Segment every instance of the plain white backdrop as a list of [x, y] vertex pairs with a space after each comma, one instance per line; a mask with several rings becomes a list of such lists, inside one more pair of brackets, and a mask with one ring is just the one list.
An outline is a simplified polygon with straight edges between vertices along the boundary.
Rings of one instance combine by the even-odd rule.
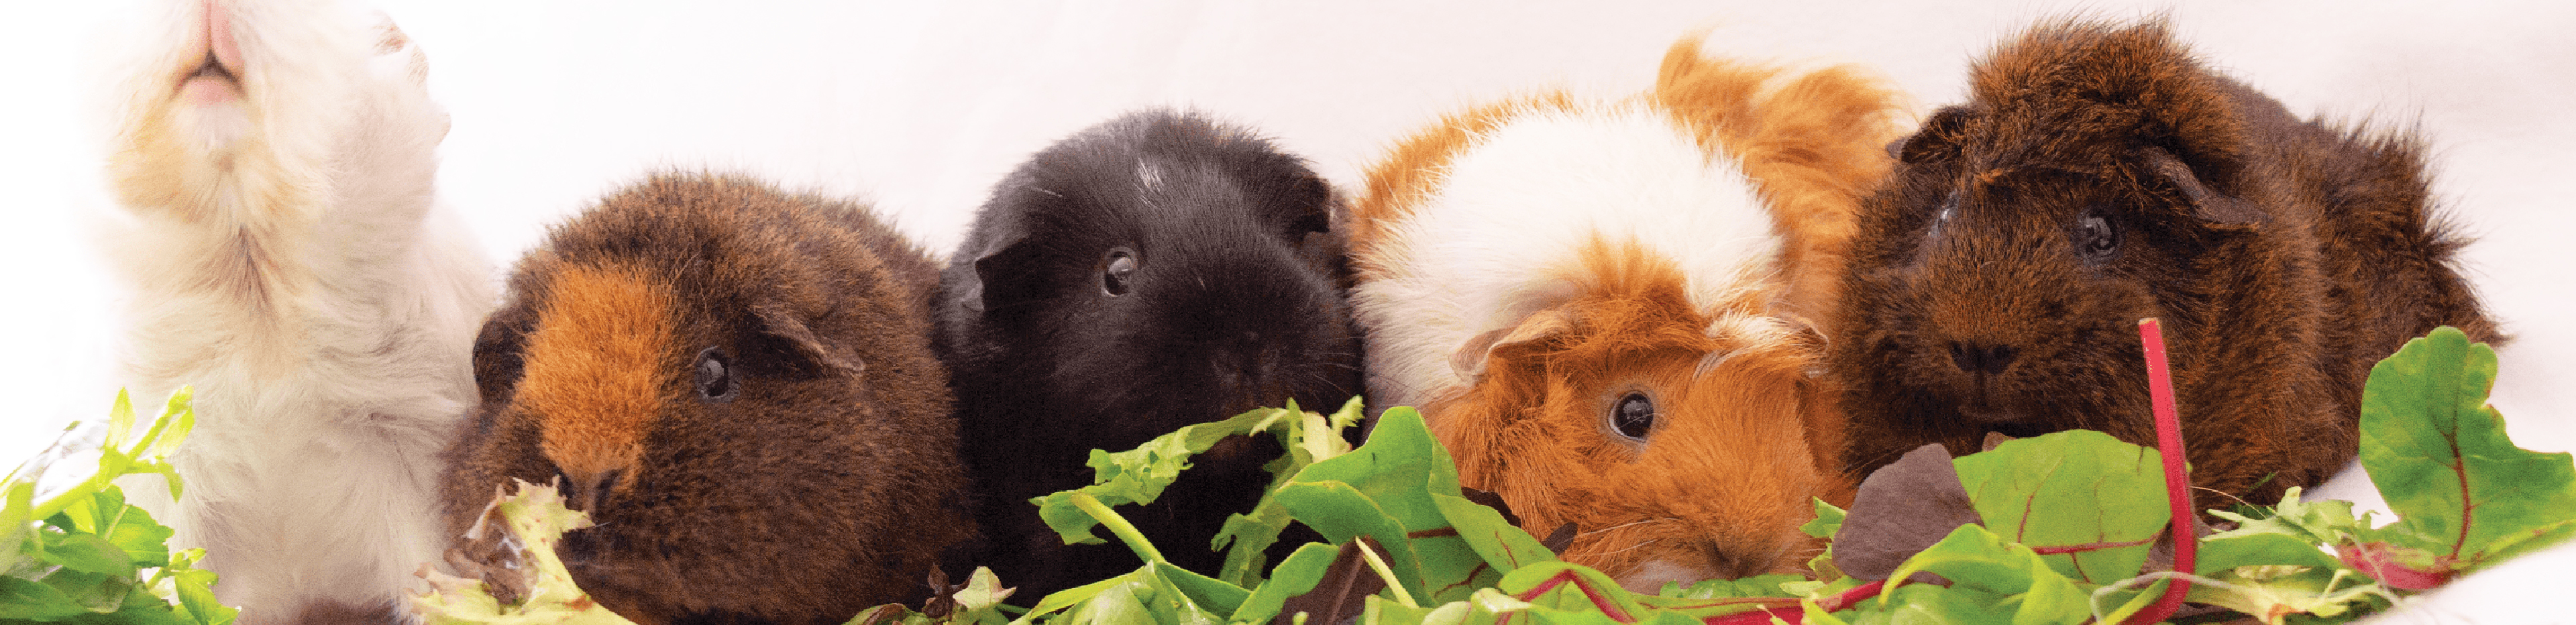
[[[380, 4], [430, 55], [432, 90], [454, 116], [440, 180], [445, 204], [464, 215], [502, 266], [587, 200], [657, 168], [706, 168], [756, 173], [792, 187], [865, 197], [930, 248], [944, 254], [994, 181], [1047, 142], [1135, 106], [1185, 105], [1264, 130], [1344, 187], [1394, 139], [1455, 107], [1547, 87], [1615, 98], [1647, 88], [1663, 49], [1680, 36], [1705, 30], [1710, 53], [1759, 59], [1861, 63], [1883, 73], [1923, 110], [1962, 98], [1966, 64], [1998, 40], [2039, 18], [2077, 13], [2123, 19], [2165, 14], [2206, 59], [2302, 113], [2416, 129], [2431, 143], [2444, 207], [2483, 239], [2466, 251], [2466, 270], [2511, 333], [2495, 401], [2526, 448], [2576, 450], [2576, 329], [2576, 209], [2576, 2], [2026, 2], [1824, 0], [1609, 2], [1189, 2], [719, 2], [390, 0]], [[102, 185], [97, 34], [119, 24], [104, 2], [15, 5], [0, 23], [0, 189], [9, 224], [0, 251], [0, 315], [14, 330], [0, 360], [0, 465], [29, 456], [69, 419], [102, 416], [113, 391], [117, 291], [107, 282], [90, 221], [110, 206]], [[2576, 549], [2561, 549], [2453, 589], [2401, 619], [2568, 623], [2562, 600], [2536, 580], [2576, 574]], [[2364, 497], [2368, 486], [2346, 479], [2333, 494]]]

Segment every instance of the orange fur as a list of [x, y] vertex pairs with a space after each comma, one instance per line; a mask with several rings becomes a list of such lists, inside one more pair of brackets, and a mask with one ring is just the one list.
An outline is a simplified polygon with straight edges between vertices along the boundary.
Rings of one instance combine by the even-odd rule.
[[[667, 352], [675, 342], [674, 298], [667, 288], [628, 269], [576, 265], [563, 270], [551, 284], [542, 324], [529, 335], [525, 376], [516, 398], [526, 410], [542, 418], [542, 450], [575, 485], [589, 486], [614, 471], [632, 474], [643, 453], [643, 438], [678, 386], [669, 372], [679, 370], [680, 354]], [[621, 480], [607, 486], [622, 490], [628, 482]]]
[[1823, 317], [1836, 305], [1847, 243], [1857, 232], [1857, 205], [1894, 167], [1883, 147], [1900, 136], [1894, 115], [1896, 94], [1851, 67], [1830, 67], [1787, 78], [1780, 69], [1719, 61], [1698, 55], [1699, 38], [1682, 39], [1669, 49], [1650, 100], [1696, 131], [1703, 148], [1735, 156], [1749, 177], [1759, 182], [1779, 231], [1786, 239], [1779, 265], [1789, 271], [1788, 312], [1806, 317]]
[[[1599, 243], [1581, 252], [1579, 266], [1564, 269], [1586, 287], [1578, 297], [1542, 315], [1558, 326], [1530, 340], [1495, 346], [1476, 385], [1424, 407], [1459, 464], [1462, 483], [1501, 494], [1532, 532], [1543, 534], [1570, 522], [1581, 532], [1564, 557], [1622, 577], [1657, 558], [1708, 559], [1720, 574], [1738, 576], [1791, 570], [1818, 546], [1794, 529], [1809, 512], [1809, 496], [1847, 504], [1852, 484], [1831, 461], [1842, 443], [1838, 413], [1830, 408], [1831, 395], [1804, 374], [1816, 361], [1821, 346], [1798, 338], [1781, 323], [1762, 314], [1764, 290], [1750, 290], [1720, 311], [1693, 311], [1682, 292], [1683, 276], [1667, 261], [1630, 248]], [[1668, 416], [1644, 450], [1603, 434], [1599, 413], [1633, 388], [1654, 391]], [[1754, 415], [1796, 415], [1795, 419], [1743, 418]], [[1711, 336], [1710, 329], [1740, 330]]]
[[[1465, 344], [1452, 364], [1474, 375], [1465, 387], [1430, 390], [1423, 413], [1458, 462], [1463, 484], [1499, 493], [1533, 534], [1545, 535], [1568, 523], [1580, 530], [1563, 557], [1604, 571], [1632, 586], [1648, 590], [1675, 575], [1739, 576], [1797, 570], [1821, 544], [1796, 529], [1811, 516], [1813, 498], [1847, 504], [1855, 482], [1838, 461], [1845, 437], [1837, 390], [1811, 374], [1820, 368], [1825, 341], [1807, 322], [1834, 309], [1847, 241], [1855, 232], [1855, 205], [1891, 168], [1882, 146], [1897, 136], [1893, 94], [1855, 71], [1839, 68], [1803, 73], [1702, 58], [1695, 38], [1671, 47], [1655, 90], [1634, 100], [1674, 120], [1713, 159], [1733, 159], [1756, 185], [1780, 242], [1778, 255], [1728, 275], [1688, 275], [1674, 260], [1608, 235], [1572, 251], [1534, 250], [1572, 291], [1512, 325]], [[1360, 282], [1400, 279], [1426, 241], [1403, 227], [1442, 188], [1447, 167], [1491, 132], [1525, 115], [1555, 112], [1582, 114], [1606, 109], [1559, 93], [1542, 93], [1454, 113], [1399, 144], [1374, 168], [1351, 208], [1353, 265]], [[1630, 391], [1653, 394], [1661, 415], [1647, 443], [1610, 433], [1602, 417]], [[1689, 293], [1724, 284], [1721, 302], [1694, 302]]]

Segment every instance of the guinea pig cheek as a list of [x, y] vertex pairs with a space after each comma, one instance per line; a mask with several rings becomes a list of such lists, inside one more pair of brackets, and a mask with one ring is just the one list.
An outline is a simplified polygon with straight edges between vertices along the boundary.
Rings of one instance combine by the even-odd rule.
[[562, 471], [568, 498], [579, 507], [595, 513], [610, 496], [630, 490], [643, 457], [643, 442], [657, 415], [678, 399], [676, 323], [671, 314], [674, 300], [667, 286], [640, 277], [642, 272], [600, 267], [569, 267], [549, 284], [548, 299], [535, 330], [528, 337], [524, 374], [513, 407], [541, 422], [541, 451]]
[[1832, 480], [1816, 467], [1802, 415], [1801, 369], [1792, 362], [1770, 367], [1756, 361], [1772, 355], [1748, 352], [1731, 357], [1709, 371], [1684, 376], [1662, 396], [1663, 415], [1653, 436], [1634, 461], [1604, 468], [1605, 481], [1625, 491], [1615, 497], [1639, 502], [1631, 522], [1611, 525], [1589, 545], [1579, 545], [1566, 556], [1575, 561], [1593, 560], [1627, 587], [1651, 593], [1665, 581], [1731, 578], [1793, 570], [1817, 545], [1796, 528], [1808, 518], [1810, 498], [1832, 495]]

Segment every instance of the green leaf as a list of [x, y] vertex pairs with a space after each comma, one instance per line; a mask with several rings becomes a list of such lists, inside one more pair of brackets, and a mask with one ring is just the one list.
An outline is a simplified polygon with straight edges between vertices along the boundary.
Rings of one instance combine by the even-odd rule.
[[[1151, 567], [1162, 587], [1177, 591], [1177, 596], [1188, 598], [1191, 610], [1212, 615], [1229, 615], [1239, 610], [1249, 596], [1250, 591], [1194, 572], [1164, 563], [1156, 563]], [[1222, 622], [1222, 616], [1208, 616], [1211, 621]]]
[[120, 388], [110, 410], [108, 428], [105, 433], [104, 449], [115, 450], [124, 450], [124, 441], [133, 434], [133, 425], [136, 419], [129, 393], [124, 389]]
[[[217, 580], [216, 574], [209, 571], [199, 570], [184, 570], [173, 575], [173, 582], [179, 601], [179, 607], [191, 621], [199, 625], [225, 625], [236, 619], [239, 610], [221, 604], [214, 596], [211, 587]], [[186, 557], [190, 562], [202, 557], [202, 550], [191, 549]]]
[[9, 576], [0, 576], [0, 621], [48, 621], [66, 618], [86, 612], [84, 608], [75, 604], [69, 596], [52, 586], [33, 580]]
[[[1401, 406], [1383, 412], [1367, 443], [1351, 452], [1310, 466], [1296, 475], [1290, 482], [1341, 482], [1361, 491], [1379, 496], [1379, 502], [1393, 519], [1409, 530], [1426, 530], [1446, 526], [1446, 519], [1430, 496], [1435, 493], [1456, 496], [1460, 491], [1454, 460], [1435, 440], [1416, 411]], [[1377, 538], [1391, 545], [1402, 541], [1382, 536]]]
[[1293, 516], [1337, 544], [1357, 535], [1368, 535], [1387, 548], [1388, 565], [1407, 594], [1433, 604], [1465, 599], [1480, 587], [1489, 586], [1500, 576], [1452, 526], [1433, 496], [1461, 496], [1454, 462], [1434, 439], [1416, 411], [1398, 406], [1382, 413], [1367, 443], [1349, 453], [1315, 463], [1299, 473], [1274, 493]]
[[1312, 463], [1348, 453], [1352, 447], [1344, 438], [1343, 430], [1360, 422], [1364, 416], [1362, 400], [1355, 396], [1339, 410], [1329, 416], [1297, 411], [1293, 399], [1284, 410], [1297, 415], [1292, 424], [1282, 423], [1282, 442], [1288, 453], [1263, 467], [1275, 477], [1265, 488], [1264, 496], [1251, 513], [1231, 515], [1212, 541], [1213, 548], [1228, 551], [1226, 560], [1216, 578], [1245, 588], [1259, 585], [1268, 549], [1292, 520], [1286, 508], [1275, 499], [1275, 492]]
[[1488, 564], [1504, 574], [1535, 563], [1557, 561], [1556, 554], [1526, 532], [1506, 521], [1498, 511], [1462, 497], [1435, 493], [1432, 498], [1458, 536]]
[[[1127, 574], [1056, 592], [1043, 598], [1027, 612], [1012, 622], [1016, 624], [1031, 623], [1040, 617], [1075, 607], [1096, 599], [1111, 588], [1139, 582], [1135, 581], [1148, 573], [1149, 565]], [[1132, 599], [1132, 590], [1127, 599]]]
[[1915, 556], [1889, 576], [1890, 581], [1907, 579], [1915, 572], [1931, 572], [1952, 580], [1951, 590], [1972, 589], [1989, 592], [2015, 604], [2010, 621], [2016, 625], [2044, 623], [2078, 623], [2091, 616], [2088, 594], [2027, 546], [2009, 541], [1979, 525], [1963, 525], [1943, 540]]
[[2161, 459], [2155, 450], [2125, 443], [2097, 431], [2073, 430], [2005, 442], [1994, 449], [1955, 460], [1957, 470], [1986, 526], [2009, 541], [2034, 548], [2079, 550], [2043, 557], [2061, 576], [2094, 584], [2104, 584], [2138, 575], [2152, 543], [2165, 528], [2171, 513], [2165, 498]]
[[1389, 549], [1388, 564], [1399, 579], [1392, 582], [1405, 585], [1407, 591], [1417, 596], [1425, 595], [1418, 557], [1413, 552], [1406, 528], [1371, 497], [1348, 484], [1336, 481], [1310, 482], [1301, 480], [1292, 482], [1277, 492], [1278, 499], [1300, 520], [1335, 544], [1346, 543], [1358, 536], [1370, 536]]
[[1847, 514], [1846, 510], [1835, 506], [1819, 498], [1814, 498], [1813, 503], [1816, 518], [1801, 526], [1801, 531], [1812, 537], [1823, 538], [1831, 538], [1838, 532]]
[[30, 481], [18, 481], [0, 484], [0, 574], [16, 569], [22, 556], [17, 546], [29, 543], [35, 531], [32, 515], [34, 484]]
[[[994, 573], [987, 567], [977, 567], [963, 587], [951, 595], [955, 609], [945, 621], [951, 623], [985, 625], [999, 625], [1011, 620], [1001, 614], [1002, 601], [1012, 593], [1012, 589], [1003, 587]], [[899, 605], [886, 605], [870, 609], [892, 608], [895, 614], [900, 614], [905, 610]]]
[[1152, 609], [1145, 603], [1145, 596], [1153, 592], [1140, 569], [1139, 573], [1112, 579], [1118, 583], [1110, 583], [1096, 590], [1089, 599], [1082, 601], [1062, 618], [1055, 621], [1055, 625], [1157, 625]]
[[[1068, 544], [1104, 542], [1092, 532], [1101, 520], [1077, 506], [1072, 493], [1085, 493], [1107, 506], [1152, 503], [1187, 466], [1189, 459], [1228, 437], [1273, 432], [1294, 454], [1315, 446], [1301, 439], [1304, 413], [1295, 411], [1293, 403], [1290, 408], [1266, 408], [1249, 411], [1223, 421], [1192, 425], [1156, 438], [1132, 450], [1114, 453], [1094, 449], [1087, 463], [1096, 472], [1093, 485], [1032, 499], [1040, 508], [1040, 516]], [[1277, 529], [1257, 524], [1266, 518], [1256, 511], [1255, 525], [1236, 526], [1230, 523], [1214, 545], [1236, 544], [1238, 550], [1258, 551], [1275, 539]], [[1255, 568], [1257, 554], [1229, 554], [1230, 568]], [[1290, 470], [1287, 465], [1273, 465], [1273, 471]]]
[[102, 537], [124, 551], [128, 562], [134, 567], [160, 567], [169, 565], [170, 559], [167, 542], [174, 534], [173, 530], [158, 523], [141, 507], [125, 504], [122, 512], [108, 527]]
[[1271, 572], [1268, 578], [1247, 597], [1228, 620], [1237, 623], [1265, 623], [1277, 616], [1287, 600], [1312, 590], [1323, 577], [1339, 551], [1332, 546], [1318, 543], [1309, 543], [1301, 546]]
[[1675, 582], [1667, 582], [1665, 592], [1658, 592], [1659, 596], [1678, 599], [1711, 599], [1796, 597], [1805, 594], [1788, 590], [1783, 584], [1807, 582], [1807, 577], [1791, 574], [1768, 574], [1735, 579], [1716, 579], [1699, 581], [1684, 587]]
[[[1438, 608], [1432, 607], [1411, 607], [1375, 596], [1365, 598], [1365, 607], [1361, 615], [1355, 622], [1359, 625], [1412, 625], [1422, 623]], [[1324, 625], [1311, 622], [1307, 625]]]
[[1632, 622], [1645, 613], [1645, 606], [1608, 576], [1588, 567], [1564, 562], [1544, 562], [1521, 568], [1505, 575], [1496, 587], [1506, 593], [1539, 608], [1572, 611], [1587, 611], [1601, 614], [1614, 621]]
[[107, 539], [92, 534], [69, 534], [55, 536], [42, 555], [44, 561], [71, 570], [113, 576], [133, 576], [137, 568], [130, 563], [125, 551]]
[[[168, 458], [193, 430], [194, 422], [192, 403], [193, 387], [183, 386], [167, 400], [160, 422], [156, 422], [153, 433], [143, 442], [146, 446], [135, 456], [145, 459], [155, 459]], [[178, 496], [174, 489], [173, 497]]]
[[2459, 571], [2473, 570], [2504, 555], [2556, 542], [2576, 530], [2565, 522], [2576, 517], [2576, 466], [2569, 453], [2538, 453], [2519, 448], [2507, 438], [2500, 414], [2485, 402], [2496, 373], [2496, 355], [2486, 344], [2471, 344], [2459, 330], [2445, 327], [2407, 343], [2403, 349], [2372, 367], [2361, 408], [2361, 462], [2389, 505], [2400, 517], [2396, 531], [2442, 541], [2435, 545], [2419, 545], [2458, 563]]

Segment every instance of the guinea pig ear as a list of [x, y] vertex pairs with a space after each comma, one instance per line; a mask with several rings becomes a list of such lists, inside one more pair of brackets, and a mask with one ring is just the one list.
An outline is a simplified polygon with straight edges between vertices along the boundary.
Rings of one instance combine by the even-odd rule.
[[493, 403], [507, 397], [517, 384], [524, 368], [524, 348], [527, 335], [534, 327], [536, 316], [529, 307], [513, 305], [493, 313], [480, 329], [473, 344], [471, 357], [475, 379], [484, 403]]
[[799, 315], [776, 306], [753, 306], [752, 312], [761, 322], [760, 334], [741, 358], [741, 365], [750, 371], [781, 378], [805, 378], [828, 371], [850, 376], [862, 375], [866, 369], [864, 361], [838, 348], [823, 343], [803, 321]]
[[1964, 107], [1952, 106], [1939, 109], [1913, 134], [1889, 145], [1891, 155], [1907, 165], [1951, 160], [1958, 156], [1958, 136], [1973, 111]]
[[1574, 331], [1573, 315], [1560, 310], [1550, 309], [1532, 313], [1514, 325], [1492, 330], [1473, 337], [1453, 353], [1451, 360], [1452, 367], [1461, 378], [1473, 381], [1483, 375], [1488, 365], [1497, 355], [1521, 346], [1529, 345]]
[[999, 238], [989, 244], [971, 261], [948, 269], [952, 295], [958, 305], [978, 314], [990, 309], [1006, 307], [1034, 296], [1029, 282], [1036, 277], [1034, 265], [1038, 257], [1038, 246], [1023, 236], [1014, 235]]
[[2249, 227], [2269, 221], [2269, 215], [2252, 203], [2208, 188], [2188, 165], [2169, 151], [2155, 145], [2147, 145], [2138, 150], [2140, 160], [2151, 174], [2175, 186], [2193, 206], [2195, 217], [2208, 224], [2220, 226]]

